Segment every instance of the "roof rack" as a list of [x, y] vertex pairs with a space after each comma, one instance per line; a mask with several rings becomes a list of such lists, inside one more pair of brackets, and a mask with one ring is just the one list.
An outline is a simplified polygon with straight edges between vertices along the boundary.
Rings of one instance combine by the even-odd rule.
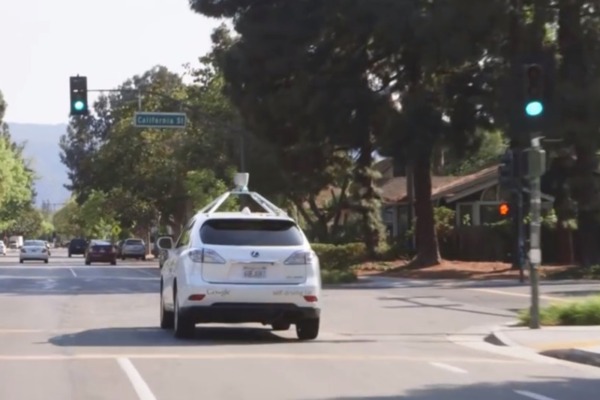
[[221, 205], [232, 195], [239, 196], [248, 196], [267, 213], [270, 214], [282, 216], [288, 216], [288, 214], [283, 210], [258, 193], [254, 192], [248, 190], [249, 173], [236, 173], [234, 180], [235, 188], [229, 191], [224, 193], [212, 201], [206, 206], [199, 211], [199, 213], [208, 214], [216, 213]]

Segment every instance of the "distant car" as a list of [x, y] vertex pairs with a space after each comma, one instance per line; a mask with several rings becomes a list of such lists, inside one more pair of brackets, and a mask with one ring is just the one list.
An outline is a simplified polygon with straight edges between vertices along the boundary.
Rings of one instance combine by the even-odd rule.
[[69, 244], [68, 251], [68, 257], [71, 257], [73, 255], [85, 255], [86, 249], [88, 244], [86, 240], [81, 238], [77, 238], [79, 239], [72, 239]]
[[4, 242], [5, 241], [0, 240], [0, 254], [6, 256], [7, 247], [6, 246]]
[[134, 258], [139, 259], [146, 260], [146, 247], [144, 241], [141, 239], [131, 238], [125, 240], [122, 245], [120, 254], [123, 261], [127, 258]]
[[43, 240], [25, 240], [20, 250], [19, 260], [21, 264], [25, 261], [35, 260], [38, 261], [43, 261], [48, 264], [50, 255]]
[[115, 247], [109, 242], [102, 240], [92, 240], [86, 250], [85, 257], [85, 264], [90, 265], [94, 262], [104, 262], [109, 263], [112, 265], [116, 265], [117, 261], [117, 256]]

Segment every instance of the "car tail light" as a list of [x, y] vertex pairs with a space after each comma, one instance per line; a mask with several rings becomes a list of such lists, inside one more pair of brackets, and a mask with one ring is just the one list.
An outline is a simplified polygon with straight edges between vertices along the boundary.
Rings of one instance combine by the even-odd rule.
[[305, 295], [304, 297], [305, 301], [310, 302], [308, 303], [317, 302], [318, 300], [317, 296], [313, 295]]
[[219, 255], [216, 251], [209, 249], [196, 249], [189, 251], [188, 255], [192, 261], [196, 263], [213, 264], [225, 264], [226, 262], [224, 258]]
[[289, 265], [307, 265], [311, 264], [314, 260], [315, 254], [313, 251], [298, 251], [294, 253], [284, 261], [284, 264]]

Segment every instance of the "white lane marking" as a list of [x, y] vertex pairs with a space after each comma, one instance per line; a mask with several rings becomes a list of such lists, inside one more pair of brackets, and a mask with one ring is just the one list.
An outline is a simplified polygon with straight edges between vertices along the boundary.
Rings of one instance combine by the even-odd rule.
[[140, 400], [156, 400], [156, 398], [138, 371], [128, 358], [117, 358], [117, 361], [122, 370], [124, 371], [131, 383]]
[[455, 373], [466, 374], [469, 372], [465, 370], [448, 364], [436, 362], [430, 362], [430, 365]]
[[[199, 353], [195, 354], [183, 353], [179, 354], [168, 353], [126, 354], [128, 353], [114, 354], [105, 354], [101, 353], [91, 354], [87, 354], [74, 354], [70, 355], [64, 354], [32, 355], [0, 355], [0, 361], [51, 361], [74, 360], [100, 360], [124, 358], [129, 359], [164, 360], [175, 360], [179, 359], [184, 360], [234, 360], [249, 359], [283, 360], [296, 361], [302, 360], [343, 361], [354, 361], [358, 362], [371, 361], [397, 361], [428, 362], [427, 357], [394, 356], [396, 355], [376, 356], [364, 354], [347, 354], [343, 355], [339, 354], [302, 354], [298, 353], [248, 354], [205, 354]], [[444, 361], [450, 362], [500, 364], [523, 364], [527, 361], [515, 360], [501, 360], [493, 358], [488, 359], [482, 358], [464, 358], [460, 359], [444, 359]]]
[[555, 399], [545, 396], [541, 395], [531, 392], [528, 391], [514, 390], [515, 393], [528, 398], [536, 400], [555, 400]]
[[[79, 277], [85, 280], [142, 280], [159, 280], [159, 277], [141, 276], [130, 277], [112, 276], [102, 275], [104, 276], [91, 276]], [[50, 278], [47, 276], [0, 276], [0, 280], [43, 280], [50, 279], [54, 280], [73, 279], [70, 277], [54, 277]]]
[[[519, 293], [497, 290], [492, 289], [476, 288], [471, 288], [466, 290], [476, 291], [494, 294], [509, 296], [529, 298], [530, 294]], [[558, 297], [541, 295], [540, 298], [543, 299], [554, 301], [566, 302], [570, 300]]]
[[73, 276], [74, 277], [76, 278], [77, 276], [74, 270], [72, 269], [74, 268], [69, 268], [69, 270]]

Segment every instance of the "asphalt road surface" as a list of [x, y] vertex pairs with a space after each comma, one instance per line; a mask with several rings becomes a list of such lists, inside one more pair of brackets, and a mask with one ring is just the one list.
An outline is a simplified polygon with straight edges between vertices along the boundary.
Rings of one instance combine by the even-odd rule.
[[[526, 354], [484, 343], [482, 338], [489, 327], [514, 320], [515, 311], [528, 305], [528, 288], [508, 282], [488, 286], [442, 282], [432, 283], [404, 280], [384, 281], [325, 290], [321, 336], [314, 342], [298, 342], [293, 331], [273, 333], [264, 327], [254, 325], [226, 326], [213, 325], [199, 326], [194, 340], [175, 340], [169, 332], [158, 329], [159, 273], [156, 262], [120, 261], [117, 266], [103, 265], [85, 266], [81, 257], [67, 258], [64, 250], [54, 250], [50, 263], [28, 263], [20, 265], [14, 252], [0, 260], [0, 399], [5, 400], [181, 400], [194, 399], [229, 400], [245, 399], [308, 400], [350, 399], [481, 400], [598, 400], [600, 370]], [[597, 284], [558, 284], [543, 287], [544, 301], [580, 295], [600, 288]]]

